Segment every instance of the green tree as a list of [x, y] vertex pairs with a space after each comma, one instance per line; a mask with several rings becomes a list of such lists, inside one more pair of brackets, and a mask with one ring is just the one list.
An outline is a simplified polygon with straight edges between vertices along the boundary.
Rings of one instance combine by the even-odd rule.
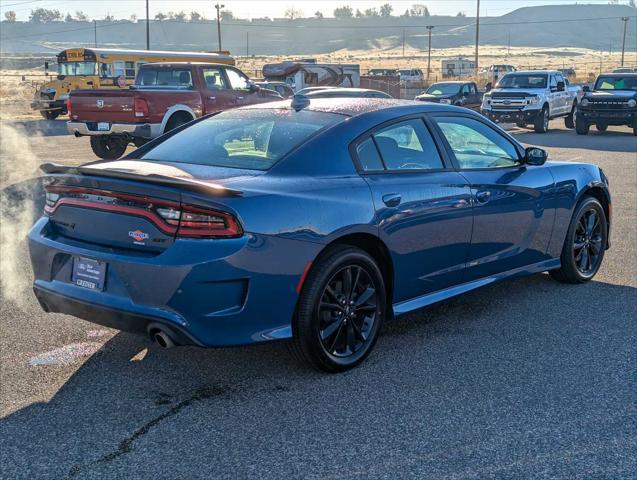
[[109, 13], [108, 12], [104, 18], [104, 21], [110, 22], [114, 22], [115, 21], [115, 17]]
[[62, 21], [62, 15], [59, 10], [51, 10], [43, 8], [38, 8], [30, 12], [29, 21], [35, 23], [45, 23], [57, 21]]
[[73, 22], [74, 20], [71, 14], [67, 12], [67, 15], [65, 17], [65, 22]]
[[234, 14], [229, 10], [225, 9], [220, 11], [220, 18], [223, 20], [227, 21], [235, 19], [234, 18]]
[[203, 16], [197, 12], [196, 11], [192, 11], [190, 14], [190, 20], [193, 22], [199, 22], [203, 20]]
[[75, 18], [78, 22], [79, 21], [85, 22], [89, 20], [87, 15], [82, 11], [79, 11], [79, 10], [75, 12]]
[[335, 9], [334, 9], [333, 13], [335, 18], [352, 18], [354, 14], [352, 7], [345, 5], [346, 6], [339, 7]]
[[4, 14], [6, 21], [10, 23], [15, 23], [16, 21], [16, 12], [14, 11], [6, 11]]
[[390, 17], [393, 11], [393, 7], [389, 4], [388, 3], [383, 5], [380, 8], [380, 15], [383, 17]]
[[376, 8], [369, 8], [364, 11], [364, 16], [367, 17], [378, 17], [379, 15], [378, 10], [377, 12]]
[[304, 14], [302, 10], [293, 7], [289, 7], [285, 10], [284, 15], [284, 17], [289, 19], [292, 20], [300, 18], [302, 18]]
[[456, 16], [457, 17], [466, 17], [466, 13], [463, 11], [459, 11]]
[[179, 13], [174, 14], [174, 20], [182, 22], [185, 22], [186, 20], [186, 13], [183, 11], [177, 12]]
[[413, 16], [417, 16], [426, 17], [430, 16], [428, 9], [425, 5], [419, 4], [413, 4], [410, 10], [410, 15]]
[[320, 19], [324, 18], [324, 16], [322, 12], [320, 11], [316, 11], [314, 15], [314, 17]]
[[164, 21], [167, 17], [168, 16], [161, 12], [160, 12], [155, 15], [154, 19], [160, 21]]

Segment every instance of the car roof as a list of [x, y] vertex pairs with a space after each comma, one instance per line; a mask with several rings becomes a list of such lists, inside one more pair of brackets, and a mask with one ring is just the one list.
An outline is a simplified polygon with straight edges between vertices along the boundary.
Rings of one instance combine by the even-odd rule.
[[539, 70], [520, 70], [508, 73], [508, 75], [527, 74], [549, 74], [562, 73], [557, 70], [541, 70], [537, 69]]
[[612, 73], [604, 73], [599, 75], [602, 76], [606, 77], [610, 76], [618, 76], [622, 77], [631, 76], [637, 76], [637, 72], [614, 72]]
[[[303, 110], [338, 114], [351, 117], [359, 116], [366, 113], [394, 109], [404, 110], [400, 113], [406, 115], [413, 113], [416, 114], [438, 111], [448, 111], [467, 112], [468, 110], [464, 108], [447, 105], [410, 100], [381, 98], [350, 98], [346, 97], [328, 98], [315, 98], [306, 97], [310, 100], [308, 105], [302, 108]], [[275, 109], [294, 110], [291, 103], [295, 100], [282, 100], [284, 101], [270, 102], [250, 105], [238, 108], [241, 110], [260, 109]]]
[[433, 83], [432, 86], [436, 84], [457, 84], [476, 83], [470, 80], [466, 81], [451, 80], [449, 81], [442, 81]]

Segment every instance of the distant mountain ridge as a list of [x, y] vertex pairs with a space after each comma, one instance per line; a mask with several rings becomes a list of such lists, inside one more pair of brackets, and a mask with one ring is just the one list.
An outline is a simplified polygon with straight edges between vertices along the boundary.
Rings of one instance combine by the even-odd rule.
[[[404, 37], [406, 45], [424, 49], [427, 44], [426, 25], [434, 25], [432, 44], [436, 48], [450, 48], [473, 44], [475, 33], [475, 17], [430, 16], [426, 17], [378, 17], [345, 19], [315, 18], [288, 20], [233, 20], [222, 23], [223, 48], [237, 55], [302, 55], [323, 54], [342, 49], [394, 48], [401, 45]], [[551, 5], [521, 8], [499, 17], [481, 18], [480, 43], [486, 45], [506, 45], [536, 47], [570, 47], [608, 50], [610, 44], [616, 50], [621, 47], [622, 25], [620, 17], [629, 16], [626, 44], [628, 52], [637, 51], [637, 9], [624, 5]], [[57, 22], [42, 24], [23, 22], [10, 23], [5, 21], [0, 24], [0, 50], [3, 54], [20, 53], [56, 53], [64, 48], [74, 46], [92, 46], [94, 42], [93, 22]], [[217, 48], [216, 22], [179, 22], [167, 21], [151, 21], [151, 48], [165, 50], [186, 50], [209, 51]], [[115, 22], [97, 21], [98, 45], [104, 47], [145, 48], [145, 21], [135, 23], [123, 20]]]

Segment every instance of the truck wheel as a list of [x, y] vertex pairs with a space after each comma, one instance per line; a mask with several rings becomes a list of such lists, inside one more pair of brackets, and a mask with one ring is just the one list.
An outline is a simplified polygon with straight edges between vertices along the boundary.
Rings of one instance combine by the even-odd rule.
[[596, 124], [596, 129], [600, 132], [605, 132], [607, 130], [608, 126], [609, 125], [601, 124]]
[[60, 114], [60, 110], [42, 110], [40, 112], [43, 118], [47, 119], [48, 120], [53, 120], [57, 118]]
[[577, 110], [577, 105], [574, 101], [571, 112], [566, 116], [564, 120], [565, 124], [565, 127], [569, 129], [573, 129], [575, 126], [575, 121]]
[[102, 159], [111, 160], [117, 159], [122, 156], [126, 149], [128, 144], [127, 141], [121, 138], [108, 135], [100, 135], [96, 136], [91, 136], [90, 139], [91, 148], [96, 155]]
[[180, 112], [172, 115], [168, 121], [164, 130], [164, 134], [187, 123], [194, 119], [188, 114], [184, 112]]
[[546, 133], [548, 130], [550, 116], [548, 107], [544, 106], [541, 111], [536, 117], [534, 121], [534, 129], [536, 133]]
[[576, 133], [580, 135], [587, 135], [589, 131], [591, 125], [584, 120], [578, 117], [576, 117], [575, 126]]

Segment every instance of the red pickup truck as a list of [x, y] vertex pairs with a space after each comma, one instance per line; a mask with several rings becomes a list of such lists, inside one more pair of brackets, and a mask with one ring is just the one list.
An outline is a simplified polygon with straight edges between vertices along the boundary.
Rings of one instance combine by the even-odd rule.
[[104, 159], [117, 159], [124, 153], [129, 143], [139, 146], [151, 139], [206, 114], [243, 105], [279, 100], [281, 96], [272, 91], [255, 86], [239, 69], [227, 65], [204, 63], [155, 63], [142, 65], [134, 83], [128, 90], [76, 90], [71, 92], [67, 103], [70, 119], [67, 123], [67, 130], [76, 136], [90, 136], [91, 147], [97, 156]]

